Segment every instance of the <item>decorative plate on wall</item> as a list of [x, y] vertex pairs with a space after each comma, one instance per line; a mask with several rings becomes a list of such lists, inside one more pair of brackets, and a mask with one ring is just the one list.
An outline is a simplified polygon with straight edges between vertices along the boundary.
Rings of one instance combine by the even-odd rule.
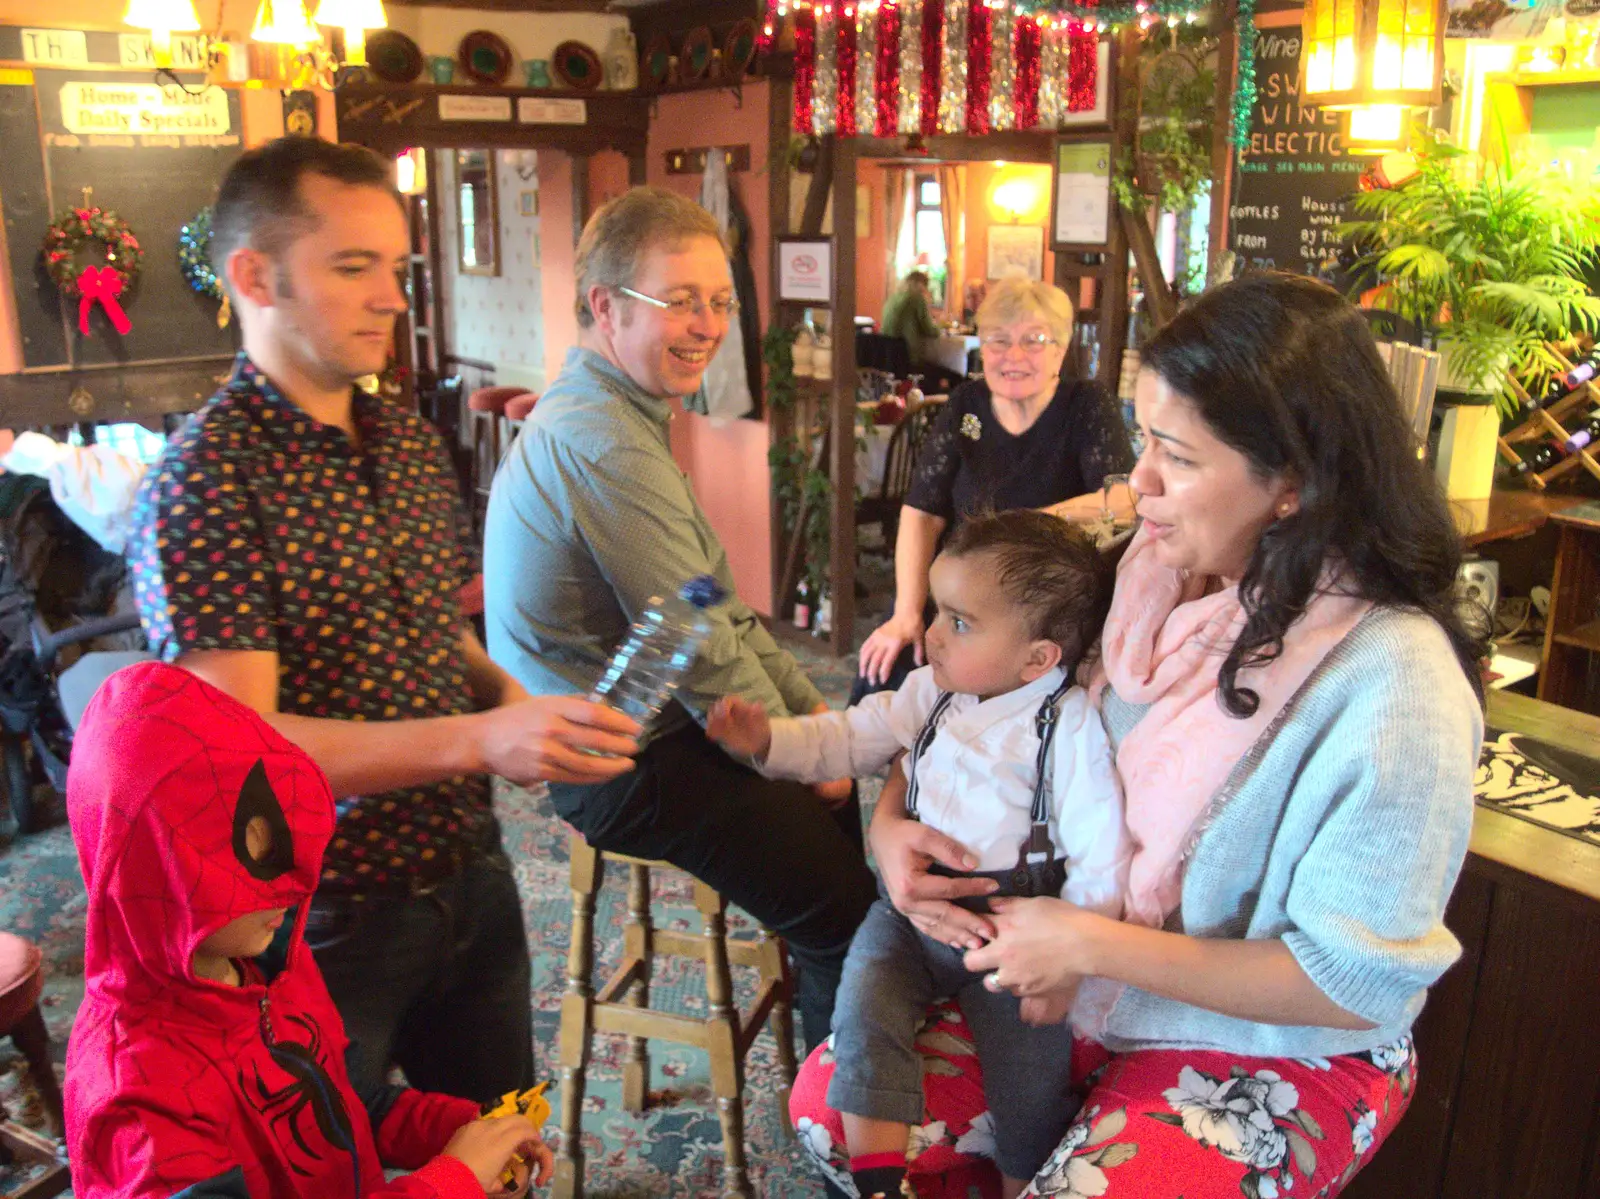
[[666, 33], [658, 33], [650, 41], [644, 51], [641, 61], [641, 76], [647, 86], [660, 87], [672, 82], [671, 76], [672, 62], [672, 44]]
[[566, 41], [557, 46], [551, 56], [552, 67], [558, 79], [576, 90], [589, 91], [599, 87], [603, 79], [603, 68], [597, 53], [585, 44], [575, 41]]
[[405, 34], [392, 29], [373, 31], [366, 41], [366, 51], [368, 64], [374, 74], [383, 81], [399, 84], [409, 84], [421, 76], [424, 66], [424, 58], [417, 44]]
[[755, 21], [749, 18], [743, 18], [735, 23], [728, 32], [723, 45], [722, 66], [724, 77], [736, 82], [742, 79], [748, 72], [755, 58], [757, 46], [757, 29]]
[[477, 30], [464, 36], [458, 47], [457, 61], [465, 75], [476, 83], [499, 86], [509, 75], [514, 64], [514, 56], [510, 46], [498, 35], [488, 30]]
[[683, 81], [692, 81], [704, 78], [708, 72], [712, 62], [714, 43], [708, 27], [700, 26], [690, 31], [685, 37], [680, 60], [680, 73]]

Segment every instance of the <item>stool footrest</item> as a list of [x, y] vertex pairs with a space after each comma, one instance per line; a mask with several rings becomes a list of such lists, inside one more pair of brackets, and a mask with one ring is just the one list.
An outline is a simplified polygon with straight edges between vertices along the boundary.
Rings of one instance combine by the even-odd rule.
[[593, 1012], [594, 1030], [598, 1032], [659, 1039], [701, 1048], [708, 1047], [710, 1023], [704, 1019], [617, 1004], [605, 1006], [596, 1001]]

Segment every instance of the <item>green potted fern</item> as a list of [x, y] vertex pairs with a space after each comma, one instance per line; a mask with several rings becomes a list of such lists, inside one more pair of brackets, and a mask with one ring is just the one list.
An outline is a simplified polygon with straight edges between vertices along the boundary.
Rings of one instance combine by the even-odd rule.
[[1466, 153], [1420, 126], [1413, 137], [1418, 174], [1398, 188], [1362, 192], [1351, 202], [1358, 219], [1342, 226], [1360, 253], [1359, 265], [1373, 270], [1381, 284], [1374, 306], [1389, 309], [1433, 334], [1444, 357], [1441, 388], [1491, 395], [1503, 416], [1514, 416], [1519, 406], [1506, 371], [1535, 386], [1560, 368], [1547, 344], [1567, 340], [1580, 330], [1600, 329], [1600, 299], [1589, 293], [1583, 276], [1600, 254], [1600, 190], [1576, 184], [1555, 169], [1526, 165], [1505, 167]]

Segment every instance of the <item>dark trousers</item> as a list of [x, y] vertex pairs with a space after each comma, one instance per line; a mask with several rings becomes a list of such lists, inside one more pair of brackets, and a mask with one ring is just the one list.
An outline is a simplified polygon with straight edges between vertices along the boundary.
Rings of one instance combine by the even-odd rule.
[[531, 1012], [531, 970], [521, 900], [495, 826], [483, 848], [459, 872], [425, 895], [371, 898], [356, 903], [318, 893], [308, 915], [306, 937], [351, 1041], [346, 1060], [357, 1095], [371, 1094], [397, 1062], [412, 1086], [482, 1102], [535, 1084]]
[[697, 725], [659, 737], [642, 751], [633, 772], [600, 786], [550, 785], [554, 808], [596, 849], [669, 862], [700, 879], [786, 941], [797, 968], [797, 1001], [808, 1051], [827, 1037], [845, 956], [855, 931], [875, 899], [875, 882], [865, 863], [858, 799], [830, 812], [807, 785], [769, 780], [731, 758], [707, 738]]

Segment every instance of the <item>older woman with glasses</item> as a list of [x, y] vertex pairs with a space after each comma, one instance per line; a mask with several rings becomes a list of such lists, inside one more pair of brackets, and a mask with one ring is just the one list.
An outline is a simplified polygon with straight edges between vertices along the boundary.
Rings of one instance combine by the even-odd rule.
[[1066, 517], [1094, 518], [1102, 509], [1102, 489], [1108, 476], [1130, 471], [1134, 460], [1128, 435], [1113, 400], [1093, 382], [1062, 374], [1073, 327], [1073, 306], [1061, 289], [1036, 281], [1012, 277], [994, 285], [976, 315], [985, 377], [956, 388], [924, 441], [901, 514], [895, 554], [896, 597], [892, 617], [870, 635], [861, 650], [854, 699], [885, 686], [897, 687], [914, 666], [922, 664], [929, 570], [944, 533], [972, 515], [991, 510], [1040, 507]]

